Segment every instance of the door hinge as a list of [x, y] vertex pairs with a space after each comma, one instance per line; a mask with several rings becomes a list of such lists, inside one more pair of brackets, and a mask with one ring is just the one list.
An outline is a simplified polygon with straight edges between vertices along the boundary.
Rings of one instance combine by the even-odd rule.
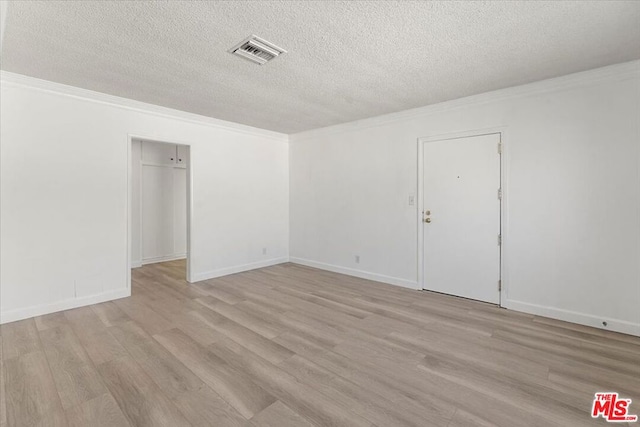
[[497, 191], [498, 196], [498, 200], [502, 200], [502, 190], [500, 187]]
[[498, 245], [501, 246], [502, 242], [502, 238], [501, 234], [498, 234]]
[[501, 281], [500, 279], [498, 282], [498, 291], [501, 291], [502, 288]]
[[500, 141], [497, 146], [498, 152], [498, 154], [502, 154], [502, 144]]

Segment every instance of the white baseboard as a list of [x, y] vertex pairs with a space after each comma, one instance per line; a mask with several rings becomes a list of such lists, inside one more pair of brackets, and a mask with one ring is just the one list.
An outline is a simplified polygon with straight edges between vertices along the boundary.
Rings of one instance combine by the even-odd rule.
[[113, 300], [130, 296], [132, 292], [128, 289], [121, 289], [84, 297], [68, 299], [60, 301], [19, 309], [0, 312], [0, 324], [8, 323], [33, 317], [57, 312], [89, 305]]
[[[511, 300], [503, 301], [503, 307], [508, 309], [588, 326], [600, 329], [613, 331], [631, 335], [640, 336], [640, 324], [617, 319], [601, 317], [552, 307], [548, 307]], [[329, 271], [413, 289], [420, 290], [421, 288], [417, 282], [386, 276], [368, 272], [300, 258], [290, 257], [289, 262]], [[602, 322], [607, 322], [607, 327], [603, 326]]]
[[274, 258], [262, 261], [219, 269], [201, 273], [194, 273], [190, 279], [190, 282], [193, 283], [214, 278], [228, 275], [251, 270], [275, 265], [288, 262], [290, 258], [286, 257], [279, 258]]
[[136, 261], [132, 261], [131, 264], [131, 268], [138, 268], [142, 266], [142, 261], [138, 260]]
[[416, 290], [421, 289], [416, 281], [412, 281], [404, 279], [392, 277], [355, 269], [330, 264], [294, 257], [289, 258], [290, 262], [311, 267], [361, 278]]
[[[186, 254], [175, 254], [177, 255], [173, 255], [151, 258], [144, 259], [140, 262], [140, 266], [144, 265], [171, 261], [183, 259], [186, 259]], [[133, 262], [132, 264], [132, 269], [133, 267]]]
[[[551, 307], [544, 306], [511, 300], [507, 300], [502, 302], [505, 308], [536, 315], [588, 326], [604, 330], [609, 330], [636, 336], [640, 336], [640, 324], [622, 320], [603, 317]], [[603, 326], [603, 322], [607, 322], [607, 327]]]

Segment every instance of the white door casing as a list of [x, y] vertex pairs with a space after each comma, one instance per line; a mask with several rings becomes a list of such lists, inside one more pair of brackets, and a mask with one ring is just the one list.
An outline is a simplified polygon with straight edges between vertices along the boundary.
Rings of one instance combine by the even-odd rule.
[[173, 223], [174, 243], [173, 250], [175, 254], [186, 254], [187, 250], [187, 170], [183, 168], [173, 168], [173, 211]]

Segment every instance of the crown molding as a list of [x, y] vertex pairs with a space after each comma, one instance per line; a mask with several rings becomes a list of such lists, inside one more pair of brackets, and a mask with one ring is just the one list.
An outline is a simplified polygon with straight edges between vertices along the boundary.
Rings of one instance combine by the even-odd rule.
[[369, 128], [458, 109], [515, 98], [520, 98], [596, 84], [601, 82], [616, 81], [640, 77], [640, 60], [636, 60], [531, 83], [479, 94], [416, 108], [322, 128], [314, 129], [290, 135], [165, 107], [45, 80], [6, 71], [0, 71], [0, 82], [4, 85], [42, 91], [147, 114], [249, 135], [261, 137], [280, 142], [301, 142], [309, 139]]
[[622, 81], [627, 79], [640, 77], [640, 60], [617, 64], [558, 77], [469, 96], [416, 108], [326, 127], [305, 131], [290, 135], [290, 143], [299, 142], [320, 137], [325, 137], [340, 133], [351, 132], [431, 115], [453, 110], [461, 109], [493, 102], [538, 95], [551, 92], [555, 92], [612, 81]]
[[32, 77], [2, 70], [0, 74], [0, 82], [2, 86], [15, 87], [51, 93], [63, 96], [146, 114], [214, 128], [222, 130], [256, 136], [280, 142], [288, 142], [289, 138], [287, 134], [277, 132], [191, 113], [112, 95]]

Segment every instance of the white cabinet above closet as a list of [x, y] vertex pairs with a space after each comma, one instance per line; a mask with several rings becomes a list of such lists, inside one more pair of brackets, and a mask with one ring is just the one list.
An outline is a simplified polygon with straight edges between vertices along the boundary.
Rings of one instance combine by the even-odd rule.
[[186, 167], [187, 161], [187, 147], [182, 145], [148, 142], [143, 140], [142, 145], [142, 161], [144, 164], [167, 165], [182, 167]]

